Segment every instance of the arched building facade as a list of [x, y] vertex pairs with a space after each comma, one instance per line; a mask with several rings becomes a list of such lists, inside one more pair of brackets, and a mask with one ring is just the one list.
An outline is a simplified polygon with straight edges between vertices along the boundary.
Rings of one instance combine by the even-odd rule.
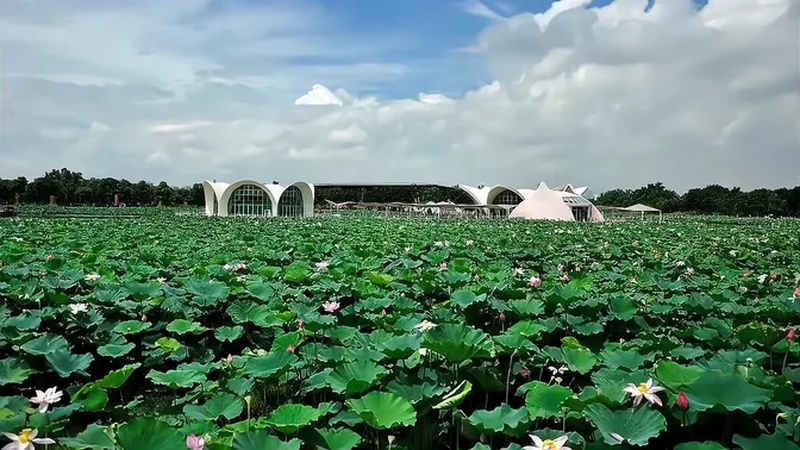
[[241, 180], [231, 184], [205, 181], [203, 184], [205, 196], [205, 214], [209, 216], [232, 217], [239, 216], [262, 217], [312, 217], [314, 212], [314, 185], [304, 182], [296, 182], [285, 187], [274, 183], [267, 184], [252, 180]]

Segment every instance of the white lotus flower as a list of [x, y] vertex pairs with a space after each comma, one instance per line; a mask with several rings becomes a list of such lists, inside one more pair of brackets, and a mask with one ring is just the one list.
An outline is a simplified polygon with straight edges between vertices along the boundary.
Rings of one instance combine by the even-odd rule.
[[513, 269], [512, 274], [514, 276], [523, 275], [525, 271], [524, 270], [523, 268], [519, 267]]
[[560, 366], [562, 367], [556, 368], [553, 366], [549, 366], [548, 369], [552, 374], [554, 376], [562, 374], [568, 371], [569, 371], [568, 367], [564, 365]]
[[84, 276], [84, 279], [87, 281], [94, 281], [99, 279], [100, 277], [101, 279], [101, 275], [94, 273], [90, 274], [88, 274]]
[[638, 386], [630, 383], [624, 388], [624, 392], [631, 394], [633, 401], [634, 408], [640, 404], [643, 398], [647, 400], [652, 404], [662, 406], [662, 402], [659, 397], [655, 394], [666, 389], [662, 388], [664, 387], [654, 386], [653, 379], [650, 377], [646, 383], [640, 383]]
[[72, 304], [68, 305], [70, 310], [73, 315], [77, 315], [79, 313], [88, 311], [88, 304], [86, 303], [74, 303], [76, 304]]
[[569, 439], [566, 435], [553, 440], [549, 439], [543, 440], [537, 436], [533, 435], [529, 435], [535, 445], [522, 447], [522, 450], [571, 450], [571, 448], [564, 445]]
[[32, 444], [55, 444], [54, 440], [47, 438], [36, 438], [38, 430], [29, 428], [25, 428], [18, 436], [10, 433], [4, 432], [2, 434], [12, 441], [12, 442], [4, 446], [1, 450], [35, 450], [35, 446]]
[[421, 332], [425, 332], [430, 330], [436, 327], [437, 326], [436, 324], [425, 319], [420, 323], [417, 325], [413, 327]]
[[44, 391], [36, 390], [36, 396], [29, 400], [33, 403], [38, 404], [38, 412], [42, 413], [46, 412], [49, 406], [56, 403], [60, 401], [63, 394], [63, 391], [58, 391], [56, 387], [51, 387]]
[[325, 272], [328, 270], [329, 264], [328, 262], [324, 261], [320, 262], [315, 263], [316, 270], [319, 272]]

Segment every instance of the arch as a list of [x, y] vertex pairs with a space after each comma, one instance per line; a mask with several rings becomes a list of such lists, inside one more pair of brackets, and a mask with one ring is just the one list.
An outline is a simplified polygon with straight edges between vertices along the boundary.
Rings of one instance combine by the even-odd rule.
[[205, 201], [205, 214], [208, 216], [214, 216], [218, 215], [218, 208], [219, 200], [222, 196], [228, 186], [226, 183], [218, 183], [206, 181], [203, 181], [203, 186]]
[[487, 204], [494, 205], [517, 205], [525, 199], [520, 192], [513, 188], [502, 185], [496, 185], [488, 192], [487, 199]]
[[243, 215], [270, 216], [274, 216], [277, 203], [275, 196], [268, 187], [261, 183], [251, 180], [241, 180], [227, 187], [219, 200], [220, 207], [219, 212], [219, 216]]
[[276, 213], [278, 216], [313, 217], [315, 189], [314, 185], [306, 182], [295, 182], [284, 189], [281, 193], [277, 204]]
[[458, 184], [456, 187], [467, 194], [474, 203], [476, 205], [487, 205], [487, 194], [489, 193], [490, 189], [486, 187], [480, 188], [466, 185]]

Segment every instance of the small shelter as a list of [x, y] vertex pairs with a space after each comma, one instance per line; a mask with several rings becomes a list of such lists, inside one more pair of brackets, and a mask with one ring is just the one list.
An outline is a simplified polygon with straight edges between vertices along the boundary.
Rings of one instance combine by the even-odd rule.
[[633, 212], [639, 212], [643, 220], [645, 213], [658, 213], [660, 223], [662, 220], [662, 211], [656, 208], [652, 207], [642, 204], [636, 204], [631, 206], [619, 209], [619, 210]]

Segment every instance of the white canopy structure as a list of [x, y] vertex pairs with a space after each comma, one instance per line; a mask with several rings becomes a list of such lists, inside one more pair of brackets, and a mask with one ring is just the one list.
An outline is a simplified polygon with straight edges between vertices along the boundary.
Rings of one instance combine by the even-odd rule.
[[509, 215], [509, 218], [517, 218], [568, 221], [587, 221], [600, 222], [604, 221], [603, 215], [591, 202], [570, 189], [558, 190], [552, 190], [542, 181], [537, 188], [526, 195], [525, 199], [514, 208]]
[[652, 207], [642, 204], [636, 204], [631, 206], [623, 208], [619, 208], [619, 210], [633, 212], [640, 212], [642, 218], [644, 218], [645, 211], [646, 212], [658, 213], [659, 217], [659, 222], [663, 221], [662, 220], [662, 211], [656, 208]]

